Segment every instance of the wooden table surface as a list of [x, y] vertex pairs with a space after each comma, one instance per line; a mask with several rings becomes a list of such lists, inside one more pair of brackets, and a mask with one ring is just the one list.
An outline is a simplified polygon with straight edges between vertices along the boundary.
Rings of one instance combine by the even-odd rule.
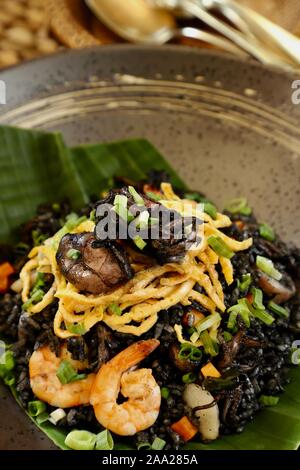
[[[118, 43], [123, 41], [110, 31], [91, 14], [85, 5], [84, 0], [0, 0], [0, 68], [13, 65], [23, 60], [30, 59], [42, 55], [52, 53], [63, 47], [80, 48], [95, 45]], [[240, 2], [250, 6], [291, 31], [300, 35], [300, 0], [239, 0]], [[178, 43], [200, 47], [210, 47], [206, 44], [198, 41], [182, 39]], [[194, 22], [195, 27], [201, 23]]]

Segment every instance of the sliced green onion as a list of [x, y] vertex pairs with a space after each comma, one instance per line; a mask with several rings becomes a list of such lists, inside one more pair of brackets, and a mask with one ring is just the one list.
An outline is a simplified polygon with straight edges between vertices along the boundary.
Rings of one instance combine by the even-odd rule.
[[227, 327], [229, 330], [233, 330], [235, 328], [236, 324], [237, 317], [238, 313], [236, 311], [232, 311], [229, 316], [228, 322], [227, 323]]
[[87, 331], [83, 322], [78, 322], [80, 323], [72, 324], [66, 324], [66, 327], [69, 332], [74, 334], [82, 336], [86, 334]]
[[40, 245], [46, 240], [47, 236], [44, 234], [43, 234], [38, 230], [33, 230], [31, 234], [32, 235], [32, 239], [35, 247]]
[[1, 355], [0, 360], [0, 378], [4, 378], [14, 369], [15, 363], [12, 351], [8, 350], [7, 350]]
[[74, 249], [70, 249], [70, 251], [69, 249], [66, 255], [68, 259], [74, 260], [78, 260], [81, 256], [81, 252], [78, 250]]
[[209, 334], [207, 330], [204, 330], [200, 335], [200, 340], [202, 341], [204, 349], [206, 353], [207, 354], [213, 357], [217, 355], [218, 354], [218, 350], [217, 346], [212, 339]]
[[153, 442], [151, 447], [153, 451], [154, 450], [163, 450], [166, 444], [166, 441], [157, 437], [156, 437]]
[[242, 275], [241, 279], [238, 280], [237, 283], [238, 288], [240, 292], [244, 292], [248, 290], [252, 282], [252, 277], [250, 273], [249, 273]]
[[194, 330], [190, 337], [190, 341], [193, 343], [196, 343], [198, 341], [199, 337], [199, 335], [197, 331], [196, 330], [195, 328]]
[[77, 374], [71, 363], [67, 360], [63, 360], [60, 364], [56, 374], [58, 378], [62, 384], [65, 384], [77, 381], [86, 378], [86, 374]]
[[255, 309], [264, 310], [265, 310], [265, 306], [263, 304], [263, 294], [262, 290], [252, 287], [251, 292], [253, 296], [253, 300], [252, 304]]
[[124, 195], [116, 195], [114, 201], [114, 209], [118, 216], [128, 223], [134, 220], [134, 216], [131, 214], [127, 208], [128, 198]]
[[212, 236], [208, 238], [208, 243], [211, 248], [220, 256], [231, 259], [234, 255], [234, 252], [231, 251], [225, 243], [220, 237], [219, 237]]
[[161, 394], [162, 398], [167, 399], [169, 398], [170, 394], [170, 390], [166, 387], [162, 387], [161, 390]]
[[96, 209], [93, 209], [90, 213], [89, 215], [89, 219], [94, 222], [96, 221]]
[[49, 423], [50, 421], [53, 425], [57, 425], [58, 422], [62, 420], [62, 419], [66, 417], [66, 413], [65, 412], [62, 408], [59, 408], [50, 413], [49, 418]]
[[7, 387], [12, 387], [15, 383], [16, 382], [14, 374], [12, 372], [8, 373], [4, 378], [4, 381], [5, 385], [9, 386]]
[[231, 329], [235, 326], [236, 322], [237, 315], [241, 317], [244, 323], [247, 327], [250, 327], [250, 320], [249, 316], [250, 312], [247, 304], [245, 299], [240, 299], [237, 304], [233, 306], [228, 309], [228, 313], [233, 314], [231, 313], [237, 314], [233, 315], [231, 322], [229, 316], [229, 324], [228, 328]]
[[265, 324], [267, 325], [271, 325], [275, 320], [275, 318], [266, 311], [264, 310], [254, 309], [250, 304], [249, 306], [250, 310], [254, 317], [260, 320]]
[[109, 305], [109, 310], [114, 314], [120, 316], [122, 315], [122, 311], [118, 304], [117, 303], [113, 303]]
[[37, 290], [36, 290], [26, 302], [22, 305], [23, 310], [26, 310], [32, 306], [32, 305], [37, 303], [41, 301], [43, 298], [45, 294], [45, 293], [43, 290], [39, 289]]
[[76, 213], [72, 213], [68, 215], [66, 219], [66, 222], [63, 228], [66, 230], [66, 234], [67, 233], [73, 230], [82, 223], [87, 220], [87, 216], [83, 216], [79, 217]]
[[259, 398], [259, 402], [265, 406], [273, 406], [277, 405], [279, 401], [279, 397], [263, 395], [262, 394]]
[[209, 202], [205, 202], [204, 205], [204, 212], [208, 214], [212, 219], [216, 219], [217, 215], [217, 210], [216, 206]]
[[198, 203], [202, 203], [209, 202], [204, 195], [201, 194], [196, 192], [189, 192], [184, 194], [184, 199], [186, 199], [198, 202]]
[[96, 442], [96, 435], [90, 432], [83, 430], [74, 430], [69, 433], [66, 437], [65, 442], [66, 445], [73, 450], [94, 450]]
[[137, 444], [137, 449], [140, 450], [151, 450], [152, 448], [151, 444], [148, 442], [142, 442]]
[[36, 290], [43, 289], [45, 286], [45, 274], [40, 272], [37, 272], [37, 273], [34, 285], [32, 291], [33, 292], [38, 291]]
[[96, 450], [113, 450], [114, 446], [114, 443], [113, 438], [109, 430], [105, 430], [101, 432], [96, 436]]
[[200, 361], [202, 357], [202, 351], [199, 349], [195, 347], [192, 350], [190, 357], [191, 360], [194, 361]]
[[139, 236], [136, 236], [133, 240], [136, 246], [141, 250], [142, 250], [146, 247], [147, 243]]
[[179, 353], [178, 354], [178, 358], [184, 360], [189, 358], [190, 357], [193, 346], [187, 343], [182, 343], [184, 344], [181, 344]]
[[291, 363], [294, 365], [299, 366], [300, 364], [300, 348], [292, 348], [291, 351]]
[[152, 199], [152, 200], [157, 202], [161, 200], [162, 199], [162, 195], [160, 195], [151, 191], [147, 191], [149, 192], [146, 192], [146, 196], [150, 199]]
[[195, 382], [197, 378], [196, 375], [190, 372], [191, 373], [188, 373], [184, 375], [183, 375], [182, 379], [183, 383], [187, 384]]
[[223, 337], [225, 341], [226, 342], [227, 342], [231, 341], [233, 336], [232, 335], [232, 334], [227, 331], [224, 331], [223, 333]]
[[43, 412], [45, 413], [42, 413], [35, 418], [36, 421], [38, 425], [40, 425], [44, 423], [49, 420], [49, 414], [47, 412]]
[[273, 241], [274, 241], [276, 237], [274, 232], [272, 228], [269, 225], [265, 224], [260, 224], [259, 229], [260, 236], [265, 239], [272, 242]]
[[189, 336], [193, 335], [196, 331], [197, 334], [197, 331], [195, 327], [192, 327], [188, 329], [187, 332]]
[[270, 310], [279, 316], [283, 317], [288, 318], [290, 314], [289, 310], [277, 304], [274, 301], [270, 301], [268, 304], [268, 309]]
[[196, 361], [200, 360], [202, 357], [202, 352], [198, 348], [187, 343], [183, 343], [180, 347], [180, 350], [178, 354], [179, 359], [185, 360], [188, 359]]
[[144, 229], [148, 227], [149, 221], [150, 216], [148, 211], [144, 211], [139, 214], [139, 215], [135, 220], [134, 222], [137, 228]]
[[36, 417], [40, 415], [45, 412], [47, 408], [45, 403], [38, 400], [34, 401], [32, 401], [28, 403], [28, 414], [32, 417]]
[[150, 217], [149, 220], [149, 224], [150, 226], [157, 225], [159, 223], [159, 219], [154, 217]]
[[252, 211], [250, 207], [248, 206], [247, 199], [245, 198], [235, 198], [230, 201], [226, 204], [225, 209], [229, 212], [234, 215], [239, 214], [247, 216], [251, 215]]
[[60, 211], [61, 207], [59, 203], [53, 203], [52, 206], [53, 211], [58, 212]]
[[221, 321], [221, 319], [220, 315], [216, 312], [204, 318], [198, 322], [195, 326], [197, 330], [198, 334], [199, 334], [205, 330], [213, 326]]
[[128, 188], [129, 192], [132, 196], [136, 204], [140, 206], [145, 206], [144, 200], [141, 195], [137, 192], [133, 186], [129, 186]]
[[256, 259], [256, 264], [257, 266], [260, 270], [276, 280], [281, 280], [282, 276], [282, 275], [274, 266], [273, 262], [269, 259], [265, 257], [261, 256], [257, 256]]

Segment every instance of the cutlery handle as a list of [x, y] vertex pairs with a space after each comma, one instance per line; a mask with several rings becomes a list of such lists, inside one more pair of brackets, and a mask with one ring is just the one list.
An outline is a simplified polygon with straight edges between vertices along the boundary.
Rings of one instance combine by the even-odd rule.
[[236, 1], [228, 0], [213, 0], [213, 2], [216, 7], [221, 9], [225, 7], [229, 8], [240, 16], [243, 20], [247, 22], [256, 36], [260, 36], [262, 39], [271, 41], [291, 58], [292, 58], [298, 66], [300, 63], [300, 40], [292, 34], [255, 11], [243, 5], [238, 4]]
[[182, 36], [187, 38], [199, 40], [207, 43], [233, 54], [245, 57], [248, 55], [240, 48], [236, 46], [233, 42], [226, 39], [218, 35], [213, 34], [193, 27], [183, 27], [177, 31], [177, 36]]
[[263, 63], [271, 65], [283, 66], [287, 67], [288, 63], [269, 50], [267, 50], [257, 44], [253, 43], [243, 35], [202, 8], [196, 0], [182, 0], [180, 3], [180, 7], [184, 10], [190, 13], [229, 39], [237, 45], [259, 60]]

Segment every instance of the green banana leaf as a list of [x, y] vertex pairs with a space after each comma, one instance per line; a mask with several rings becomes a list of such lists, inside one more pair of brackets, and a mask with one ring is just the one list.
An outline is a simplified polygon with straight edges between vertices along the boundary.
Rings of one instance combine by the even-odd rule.
[[[145, 178], [148, 171], [152, 169], [167, 170], [172, 176], [173, 183], [184, 189], [184, 183], [154, 147], [147, 141], [140, 139], [107, 144], [80, 146], [69, 151], [64, 144], [60, 134], [52, 134], [8, 128], [0, 128], [0, 180], [2, 193], [0, 197], [0, 239], [7, 239], [15, 230], [18, 225], [34, 215], [37, 205], [41, 202], [54, 202], [68, 195], [76, 208], [85, 203], [88, 195], [97, 194], [108, 188], [108, 184], [113, 176], [122, 176], [134, 179]], [[255, 417], [254, 421], [247, 426], [242, 434], [226, 436], [208, 444], [195, 441], [186, 445], [185, 449], [202, 450], [249, 450], [263, 449], [268, 450], [295, 450], [300, 444], [300, 368], [294, 367], [291, 371], [291, 382], [275, 407], [266, 408]], [[42, 431], [61, 449], [68, 449], [64, 443], [66, 431], [58, 428], [48, 422], [39, 425], [31, 418]], [[120, 440], [116, 445], [115, 449], [130, 449], [127, 441]], [[12, 388], [12, 392], [18, 402], [17, 393]]]
[[120, 176], [135, 180], [141, 180], [146, 178], [149, 171], [154, 170], [164, 170], [168, 172], [171, 177], [172, 183], [179, 188], [186, 188], [184, 183], [165, 159], [147, 140], [141, 139], [136, 139], [104, 144], [84, 145], [72, 149], [72, 153], [73, 161], [82, 180], [86, 192], [90, 195], [99, 195], [100, 192], [110, 187], [112, 178], [116, 176]]
[[66, 147], [60, 134], [18, 129], [11, 127], [0, 127], [0, 242], [10, 242], [12, 236], [16, 237], [16, 231], [20, 225], [28, 220], [35, 214], [37, 206], [42, 203], [53, 202], [68, 197], [72, 203], [74, 209], [82, 207], [88, 200], [80, 179], [72, 161], [69, 149]]

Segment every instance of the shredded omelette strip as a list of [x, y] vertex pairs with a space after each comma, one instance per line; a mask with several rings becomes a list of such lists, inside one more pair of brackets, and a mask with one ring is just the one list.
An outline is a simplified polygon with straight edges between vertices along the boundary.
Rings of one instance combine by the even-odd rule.
[[[171, 185], [165, 182], [160, 186], [164, 198], [160, 201], [165, 207], [177, 211], [186, 217], [196, 217], [204, 222], [199, 228], [201, 241], [187, 252], [182, 263], [169, 263], [162, 266], [145, 264], [148, 257], [136, 255], [131, 251], [131, 265], [135, 273], [134, 277], [125, 284], [106, 294], [98, 295], [86, 295], [78, 291], [72, 284], [68, 283], [60, 271], [56, 259], [56, 252], [61, 236], [60, 232], [33, 249], [29, 255], [29, 259], [19, 275], [23, 285], [22, 296], [23, 303], [28, 301], [35, 274], [39, 272], [52, 274], [54, 279], [51, 287], [40, 302], [27, 308], [30, 315], [38, 314], [57, 299], [58, 306], [54, 322], [54, 331], [57, 336], [64, 339], [89, 331], [96, 323], [103, 322], [115, 331], [139, 336], [147, 332], [158, 321], [158, 313], [177, 304], [188, 305], [194, 300], [211, 313], [216, 311], [225, 312], [224, 295], [218, 273], [217, 266], [222, 270], [226, 282], [229, 286], [233, 281], [233, 269], [231, 260], [218, 255], [208, 244], [207, 240], [211, 235], [220, 237], [233, 252], [249, 249], [252, 244], [252, 239], [237, 241], [224, 234], [220, 229], [231, 226], [231, 221], [228, 216], [218, 213], [215, 219], [206, 214], [201, 206], [193, 201], [181, 199], [175, 194]], [[87, 220], [76, 227], [71, 233], [92, 232], [95, 227], [94, 222]], [[175, 331], [180, 342], [185, 342], [180, 327], [176, 326]], [[113, 312], [112, 304], [116, 304], [120, 310], [120, 316]], [[80, 324], [82, 333], [76, 333], [74, 328]], [[216, 330], [210, 333], [216, 334]]]

